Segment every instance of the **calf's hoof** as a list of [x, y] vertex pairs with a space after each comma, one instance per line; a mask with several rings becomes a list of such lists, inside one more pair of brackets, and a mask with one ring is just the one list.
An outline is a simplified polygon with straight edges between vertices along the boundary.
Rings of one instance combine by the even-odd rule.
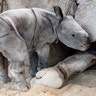
[[36, 76], [37, 71], [30, 70], [29, 73], [29, 74], [32, 78]]
[[28, 91], [28, 89], [29, 89], [27, 85], [22, 83], [19, 83], [15, 85], [17, 89], [17, 90], [22, 91]]
[[0, 75], [0, 83], [7, 83], [11, 81], [11, 77], [10, 79], [7, 75]]
[[47, 68], [39, 71], [38, 73], [37, 71], [36, 77], [32, 79], [30, 83], [31, 85], [36, 84], [41, 84], [51, 87], [55, 88], [59, 88], [62, 87], [62, 86], [64, 82], [63, 74], [57, 69], [53, 67], [49, 68]]

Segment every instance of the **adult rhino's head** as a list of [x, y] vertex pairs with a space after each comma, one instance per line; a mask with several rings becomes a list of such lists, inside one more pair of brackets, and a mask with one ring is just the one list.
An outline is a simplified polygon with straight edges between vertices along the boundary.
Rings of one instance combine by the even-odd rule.
[[54, 6], [54, 10], [56, 14], [56, 15], [58, 18], [60, 22], [59, 23], [56, 29], [55, 29], [57, 33], [58, 37], [59, 40], [67, 46], [75, 49], [83, 51], [87, 49], [88, 49], [90, 42], [89, 37], [86, 31], [76, 22], [72, 16], [67, 16], [64, 14], [62, 12], [61, 8], [57, 6]]

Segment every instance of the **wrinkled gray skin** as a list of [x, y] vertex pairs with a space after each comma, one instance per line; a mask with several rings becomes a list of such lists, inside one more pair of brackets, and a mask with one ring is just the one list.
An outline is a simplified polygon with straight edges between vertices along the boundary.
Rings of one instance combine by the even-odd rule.
[[82, 72], [89, 67], [94, 64], [96, 64], [96, 50], [95, 52], [92, 48], [91, 50], [83, 51], [85, 52], [80, 52], [74, 55], [70, 56], [62, 61], [63, 62], [59, 62], [56, 66], [48, 68], [41, 70], [37, 73], [35, 78], [32, 79], [30, 83], [32, 84], [30, 85], [37, 84], [41, 84], [51, 87], [55, 88], [59, 88], [63, 86], [64, 82], [71, 76], [75, 75]]
[[85, 31], [86, 30], [90, 38], [90, 41], [93, 42], [91, 43], [96, 42], [96, 22], [95, 24], [96, 20], [96, 6], [95, 8], [96, 4], [96, 0], [86, 0], [82, 1], [84, 0], [79, 0], [78, 4], [79, 2], [79, 5], [77, 11], [75, 15], [75, 19], [82, 27], [82, 29], [83, 27]]
[[[10, 63], [9, 68], [9, 70], [16, 82], [16, 88], [23, 91], [27, 91], [28, 89], [25, 79], [23, 75], [24, 71], [23, 64], [25, 59], [28, 54], [29, 51], [35, 50], [42, 61], [40, 62], [47, 62], [47, 60], [49, 53], [49, 49], [50, 49], [48, 44], [52, 43], [57, 39], [58, 39], [63, 43], [68, 46], [83, 51], [87, 49], [89, 45], [89, 40], [88, 35], [79, 25], [71, 16], [63, 16], [61, 9], [59, 7], [55, 7], [56, 16], [55, 14], [45, 10], [37, 8], [29, 9], [19, 9], [6, 11], [1, 14], [0, 15], [0, 52], [7, 58]], [[0, 81], [3, 82], [4, 78], [6, 81], [6, 77], [8, 79], [7, 82], [10, 81], [7, 73], [5, 72], [6, 70], [2, 67], [2, 70], [0, 70], [2, 74], [0, 74]], [[3, 63], [0, 65], [1, 67]]]

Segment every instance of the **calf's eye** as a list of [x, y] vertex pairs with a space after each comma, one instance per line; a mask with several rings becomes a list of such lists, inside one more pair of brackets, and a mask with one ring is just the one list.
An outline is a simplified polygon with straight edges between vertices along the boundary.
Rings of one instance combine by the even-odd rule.
[[72, 34], [72, 37], [75, 37], [75, 34]]

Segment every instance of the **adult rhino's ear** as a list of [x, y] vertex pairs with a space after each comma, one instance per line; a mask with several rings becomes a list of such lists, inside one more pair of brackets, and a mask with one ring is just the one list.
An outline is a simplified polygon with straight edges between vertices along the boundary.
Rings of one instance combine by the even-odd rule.
[[53, 9], [54, 7], [54, 11], [57, 17], [61, 20], [65, 19], [64, 18], [64, 16], [62, 10], [59, 6], [54, 6]]

